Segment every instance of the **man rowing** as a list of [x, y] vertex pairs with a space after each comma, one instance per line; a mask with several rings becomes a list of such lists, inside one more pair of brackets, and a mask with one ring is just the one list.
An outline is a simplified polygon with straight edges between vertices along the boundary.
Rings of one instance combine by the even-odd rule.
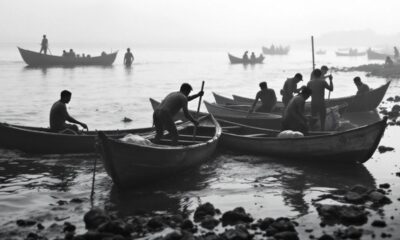
[[307, 120], [304, 114], [305, 101], [309, 98], [312, 93], [311, 89], [307, 87], [304, 87], [299, 94], [293, 97], [289, 102], [286, 108], [285, 107], [282, 123], [282, 130], [289, 130], [302, 132], [305, 136], [307, 134], [309, 129], [308, 125]]
[[300, 73], [296, 73], [294, 77], [291, 78], [287, 78], [287, 79], [284, 84], [283, 89], [281, 90], [282, 100], [283, 104], [284, 102], [285, 107], [287, 106], [289, 102], [293, 97], [294, 93], [299, 93], [300, 91], [300, 87], [298, 90], [297, 85], [301, 80], [302, 82], [303, 77]]
[[354, 83], [356, 86], [358, 90], [356, 94], [357, 95], [362, 95], [369, 92], [370, 90], [369, 86], [361, 81], [361, 78], [357, 76], [353, 79]]
[[[53, 104], [50, 113], [50, 129], [56, 132], [60, 132], [71, 133], [76, 134], [79, 130], [78, 125], [74, 125], [77, 124], [81, 125], [84, 129], [88, 129], [87, 125], [75, 119], [69, 115], [67, 110], [66, 105], [70, 102], [72, 94], [71, 92], [67, 90], [63, 90], [61, 93], [61, 97], [58, 101]], [[66, 121], [70, 122], [75, 124], [67, 124]]]
[[267, 84], [265, 81], [259, 84], [259, 86], [261, 90], [257, 92], [255, 99], [249, 111], [249, 114], [253, 112], [258, 100], [261, 100], [261, 106], [259, 106], [256, 110], [256, 112], [263, 112], [267, 113], [272, 111], [277, 101], [275, 91], [272, 89], [268, 89]]
[[[321, 126], [321, 131], [324, 131], [325, 127], [326, 110], [325, 101], [325, 89], [330, 90], [328, 91], [333, 91], [333, 79], [332, 75], [325, 76], [328, 70], [327, 66], [322, 66], [321, 69], [316, 69], [312, 72], [311, 76], [311, 80], [309, 81], [307, 85], [312, 91], [311, 110], [312, 116], [319, 115]], [[329, 84], [325, 80], [325, 78], [329, 78], [330, 83]]]
[[163, 135], [165, 129], [169, 132], [172, 138], [172, 144], [175, 145], [178, 143], [178, 134], [177, 129], [173, 120], [174, 116], [182, 109], [184, 114], [187, 119], [191, 121], [194, 125], [198, 125], [198, 121], [194, 119], [191, 115], [188, 110], [188, 102], [198, 97], [203, 96], [204, 92], [200, 90], [197, 94], [190, 96], [189, 95], [192, 90], [191, 85], [187, 83], [183, 83], [180, 88], [180, 92], [173, 92], [167, 95], [161, 103], [155, 110], [153, 114], [153, 122], [155, 126], [156, 130], [156, 134], [154, 142], [159, 143]]

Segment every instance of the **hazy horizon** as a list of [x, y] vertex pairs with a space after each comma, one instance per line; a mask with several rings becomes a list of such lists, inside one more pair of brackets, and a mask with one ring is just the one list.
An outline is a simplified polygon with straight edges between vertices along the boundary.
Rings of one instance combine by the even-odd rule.
[[204, 46], [267, 45], [273, 43], [285, 44], [296, 41], [308, 40], [312, 34], [317, 37], [328, 33], [340, 31], [372, 31], [380, 35], [394, 35], [399, 33], [396, 22], [386, 20], [391, 16], [395, 16], [400, 3], [394, 0], [385, 1], [383, 5], [371, 0], [363, 1], [359, 0], [351, 1], [339, 0], [334, 2], [313, 0], [305, 2], [291, 0], [275, 1], [254, 0], [250, 1], [228, 0], [210, 1], [212, 0], [198, 1], [172, 0], [168, 1], [156, 0], [141, 1], [71, 0], [67, 1], [55, 0], [47, 0], [35, 1], [27, 0], [9, 1], [1, 0], [0, 5], [0, 28], [2, 32], [0, 39], [2, 43], [40, 42], [42, 34], [47, 34], [51, 43], [107, 43], [112, 44], [146, 46], [180, 46], [195, 45]]

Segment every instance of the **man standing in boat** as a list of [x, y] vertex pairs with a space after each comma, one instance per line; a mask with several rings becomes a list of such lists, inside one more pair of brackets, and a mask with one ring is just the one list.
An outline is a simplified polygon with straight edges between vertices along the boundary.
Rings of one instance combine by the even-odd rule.
[[289, 101], [288, 105], [285, 109], [282, 122], [282, 130], [289, 130], [302, 132], [305, 136], [309, 131], [307, 120], [304, 114], [304, 110], [305, 102], [310, 96], [312, 93], [312, 89], [305, 87], [301, 89], [301, 93], [295, 96]]
[[133, 62], [134, 58], [133, 54], [130, 52], [130, 48], [127, 48], [127, 52], [125, 53], [124, 60], [124, 65], [128, 67], [131, 66], [132, 62]]
[[276, 95], [274, 90], [272, 89], [268, 89], [267, 84], [265, 81], [259, 84], [259, 86], [261, 90], [257, 93], [254, 101], [249, 111], [249, 114], [253, 112], [258, 100], [261, 100], [261, 106], [259, 106], [256, 110], [256, 112], [263, 112], [267, 113], [272, 111], [277, 101]]
[[167, 95], [161, 103], [155, 110], [153, 114], [153, 123], [156, 129], [155, 143], [159, 142], [163, 136], [163, 133], [165, 129], [169, 132], [172, 138], [172, 144], [176, 145], [178, 142], [178, 133], [173, 119], [176, 114], [182, 109], [184, 114], [186, 118], [192, 122], [197, 126], [198, 125], [198, 121], [194, 119], [191, 115], [188, 110], [188, 102], [198, 97], [203, 96], [204, 92], [201, 91], [194, 95], [190, 96], [189, 95], [192, 90], [191, 85], [187, 83], [183, 83], [180, 88], [180, 92], [173, 92]]
[[43, 37], [41, 43], [41, 48], [39, 53], [42, 53], [42, 50], [46, 56], [47, 55], [48, 45], [48, 38], [47, 40], [46, 35], [43, 35]]
[[[325, 76], [328, 70], [327, 66], [322, 66], [321, 69], [316, 69], [312, 72], [311, 76], [311, 80], [309, 81], [307, 85], [312, 91], [311, 110], [312, 116], [319, 114], [319, 117], [321, 125], [321, 131], [324, 131], [325, 127], [326, 110], [325, 101], [325, 89], [330, 90], [328, 91], [333, 91], [333, 79], [332, 75]], [[328, 84], [325, 80], [326, 77], [329, 78], [330, 83]]]
[[357, 95], [362, 95], [369, 92], [370, 90], [369, 86], [361, 81], [361, 78], [357, 76], [353, 79], [354, 83], [356, 86], [358, 90], [356, 94]]
[[73, 124], [67, 124], [66, 121], [77, 124], [81, 125], [84, 129], [88, 129], [87, 125], [75, 119], [68, 114], [66, 106], [70, 101], [71, 99], [72, 93], [67, 90], [63, 90], [61, 93], [61, 97], [58, 101], [53, 104], [50, 113], [50, 126], [51, 130], [58, 132], [68, 132], [77, 133], [79, 130], [78, 126]]
[[289, 101], [293, 98], [293, 94], [295, 93], [299, 93], [300, 91], [300, 87], [298, 90], [297, 85], [301, 80], [302, 82], [303, 77], [300, 73], [296, 73], [294, 77], [292, 78], [287, 78], [287, 79], [284, 84], [283, 88], [281, 91], [282, 98], [282, 102], [283, 102], [285, 107], [288, 105]]

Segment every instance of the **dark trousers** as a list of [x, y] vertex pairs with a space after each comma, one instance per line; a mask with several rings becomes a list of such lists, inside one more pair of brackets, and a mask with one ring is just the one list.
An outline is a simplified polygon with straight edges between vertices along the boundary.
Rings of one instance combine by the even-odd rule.
[[325, 103], [312, 104], [314, 103], [312, 102], [311, 102], [311, 112], [312, 116], [317, 116], [319, 114], [320, 121], [321, 125], [321, 130], [324, 131], [325, 127], [326, 112], [326, 108]]
[[177, 129], [173, 120], [169, 113], [167, 111], [159, 110], [155, 110], [153, 114], [153, 124], [155, 125], [156, 131], [155, 142], [159, 142], [161, 138], [162, 138], [164, 134], [164, 130], [167, 130], [171, 136], [173, 144], [176, 144], [178, 140], [178, 134]]
[[43, 51], [46, 56], [47, 54], [47, 47], [42, 46], [39, 53], [41, 53]]

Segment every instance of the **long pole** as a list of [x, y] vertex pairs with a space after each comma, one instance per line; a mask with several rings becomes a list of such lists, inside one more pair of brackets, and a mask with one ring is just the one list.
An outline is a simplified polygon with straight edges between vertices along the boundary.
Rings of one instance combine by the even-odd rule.
[[314, 38], [315, 37], [311, 36], [311, 40], [312, 50], [312, 67], [313, 71], [315, 68], [315, 64], [314, 49]]
[[[197, 120], [198, 116], [200, 109], [202, 98], [202, 96], [199, 97], [197, 112], [196, 113], [196, 118]], [[196, 136], [197, 128], [197, 126], [194, 126], [193, 139], [194, 140]], [[204, 87], [205, 81], [202, 81], [201, 91], [205, 90], [204, 89]]]

